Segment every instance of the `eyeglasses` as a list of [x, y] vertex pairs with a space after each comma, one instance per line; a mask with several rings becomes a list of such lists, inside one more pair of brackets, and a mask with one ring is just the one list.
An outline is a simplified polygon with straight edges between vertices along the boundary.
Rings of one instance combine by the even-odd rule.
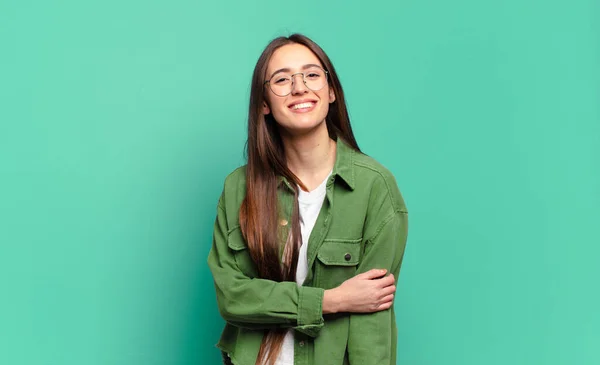
[[276, 95], [281, 97], [289, 95], [292, 91], [295, 78], [296, 75], [302, 75], [303, 81], [307, 88], [313, 91], [319, 91], [327, 84], [328, 72], [318, 66], [314, 66], [304, 72], [292, 74], [288, 74], [280, 72], [272, 76], [270, 80], [265, 81], [265, 85], [268, 84], [272, 92]]

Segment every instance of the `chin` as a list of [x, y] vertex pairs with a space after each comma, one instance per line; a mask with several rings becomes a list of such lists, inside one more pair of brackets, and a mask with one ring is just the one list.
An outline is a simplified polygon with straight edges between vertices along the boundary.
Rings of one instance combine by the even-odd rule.
[[326, 113], [320, 116], [321, 113], [308, 113], [301, 115], [293, 115], [288, 118], [290, 124], [307, 127], [315, 127], [319, 125], [324, 122], [326, 117]]
[[317, 130], [321, 128], [321, 127], [326, 128], [326, 124], [324, 120], [323, 121], [317, 122], [313, 121], [304, 123], [291, 123], [291, 125], [287, 128], [290, 133], [295, 134], [303, 134], [310, 133]]
[[[311, 131], [325, 124], [326, 113], [315, 113], [291, 114], [285, 113], [282, 119], [275, 117], [275, 119], [279, 125], [290, 132], [295, 133], [301, 133]], [[319, 114], [325, 114], [322, 116]], [[278, 121], [282, 120], [282, 122]]]

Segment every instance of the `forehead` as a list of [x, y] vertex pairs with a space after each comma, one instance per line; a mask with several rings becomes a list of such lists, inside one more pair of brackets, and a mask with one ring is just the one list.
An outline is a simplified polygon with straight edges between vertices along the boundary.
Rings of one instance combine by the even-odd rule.
[[277, 49], [271, 57], [267, 70], [267, 74], [269, 75], [277, 70], [284, 68], [290, 68], [292, 71], [299, 70], [306, 64], [315, 64], [322, 67], [322, 65], [318, 58], [310, 49], [303, 45], [297, 44], [288, 44]]

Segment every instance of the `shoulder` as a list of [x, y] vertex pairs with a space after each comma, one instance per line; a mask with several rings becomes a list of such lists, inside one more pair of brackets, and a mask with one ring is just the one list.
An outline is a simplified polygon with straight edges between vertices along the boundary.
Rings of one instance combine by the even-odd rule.
[[356, 152], [353, 157], [353, 164], [357, 185], [357, 187], [370, 187], [371, 195], [380, 196], [385, 196], [391, 205], [393, 210], [397, 212], [407, 212], [406, 206], [398, 185], [396, 178], [392, 172], [372, 157], [360, 152]]
[[228, 174], [225, 179], [221, 196], [219, 200], [219, 206], [229, 212], [236, 211], [239, 207], [245, 196], [246, 192], [246, 165], [237, 168]]
[[360, 176], [373, 179], [380, 179], [386, 182], [396, 184], [396, 180], [392, 172], [372, 157], [360, 152], [355, 152], [353, 160], [353, 164], [355, 169]]
[[226, 176], [225, 181], [224, 183], [225, 187], [230, 186], [236, 186], [241, 183], [245, 184], [246, 180], [246, 173], [247, 165], [243, 165], [235, 169]]

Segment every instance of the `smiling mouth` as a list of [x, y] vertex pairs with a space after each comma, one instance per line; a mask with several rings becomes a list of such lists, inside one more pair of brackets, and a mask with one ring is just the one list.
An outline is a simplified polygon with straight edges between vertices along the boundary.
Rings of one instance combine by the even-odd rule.
[[300, 103], [290, 106], [290, 109], [295, 110], [306, 110], [312, 108], [315, 104], [315, 102], [303, 102], [305, 103]]

